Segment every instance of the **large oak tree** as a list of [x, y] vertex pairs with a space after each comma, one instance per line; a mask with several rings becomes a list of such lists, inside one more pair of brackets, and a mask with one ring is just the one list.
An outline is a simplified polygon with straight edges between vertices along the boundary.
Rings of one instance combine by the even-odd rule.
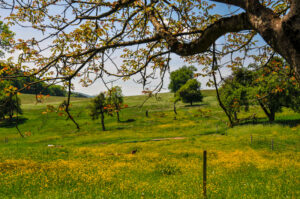
[[[162, 77], [169, 68], [170, 52], [184, 57], [192, 62], [208, 65], [212, 63], [210, 47], [218, 38], [223, 37], [224, 44], [219, 48], [218, 56], [221, 57], [236, 52], [240, 53], [232, 61], [231, 66], [240, 65], [239, 56], [242, 51], [254, 59], [263, 50], [261, 59], [266, 62], [268, 53], [274, 51], [286, 59], [294, 69], [296, 78], [300, 81], [300, 0], [190, 0], [186, 1], [178, 0], [118, 0], [114, 1], [90, 0], [0, 0], [1, 9], [8, 9], [10, 14], [7, 18], [9, 24], [33, 28], [43, 33], [43, 38], [20, 39], [14, 43], [14, 49], [22, 52], [18, 59], [18, 67], [26, 71], [23, 76], [37, 75], [47, 81], [61, 81], [69, 85], [74, 77], [80, 76], [82, 84], [87, 86], [99, 78], [103, 78], [105, 74], [126, 79], [135, 74], [141, 74], [141, 81], [146, 85], [146, 81], [157, 74], [156, 70], [160, 69]], [[221, 15], [215, 7], [214, 3], [232, 6], [231, 11]], [[254, 41], [255, 35], [260, 35], [269, 47], [259, 45]], [[114, 54], [121, 55], [122, 64], [116, 64]], [[26, 67], [25, 63], [30, 63], [35, 67]], [[256, 47], [258, 51], [252, 51]]]

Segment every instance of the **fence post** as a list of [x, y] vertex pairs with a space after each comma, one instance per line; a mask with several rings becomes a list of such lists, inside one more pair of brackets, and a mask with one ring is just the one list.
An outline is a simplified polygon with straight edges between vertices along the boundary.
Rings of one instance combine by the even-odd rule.
[[149, 117], [148, 110], [146, 110], [146, 117]]
[[205, 149], [203, 152], [203, 195], [206, 199], [207, 195], [206, 192], [207, 176], [207, 152]]

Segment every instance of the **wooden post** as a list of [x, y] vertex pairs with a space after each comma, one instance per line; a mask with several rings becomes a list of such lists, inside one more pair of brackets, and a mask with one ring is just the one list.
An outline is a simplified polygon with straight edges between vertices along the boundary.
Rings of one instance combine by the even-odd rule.
[[203, 195], [206, 199], [207, 195], [206, 192], [207, 176], [207, 153], [205, 149], [203, 152]]
[[150, 116], [148, 114], [148, 110], [146, 110], [146, 117]]

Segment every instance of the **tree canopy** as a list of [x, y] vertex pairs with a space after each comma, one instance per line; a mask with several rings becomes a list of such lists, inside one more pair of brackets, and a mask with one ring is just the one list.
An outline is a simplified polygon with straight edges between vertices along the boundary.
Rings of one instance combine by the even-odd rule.
[[250, 85], [254, 91], [254, 95], [257, 100], [259, 104], [270, 121], [275, 121], [275, 112], [281, 112], [282, 108], [285, 107], [290, 108], [296, 111], [300, 111], [300, 97], [300, 89], [299, 85], [292, 74], [290, 66], [285, 63], [281, 58], [275, 57], [271, 61], [268, 65], [263, 67], [256, 72], [256, 78], [252, 84]]
[[180, 98], [183, 102], [188, 103], [190, 103], [190, 105], [193, 105], [193, 102], [201, 102], [203, 98], [203, 97], [200, 90], [201, 84], [195, 79], [189, 79], [183, 86], [182, 85], [178, 91], [177, 90], [176, 96]]
[[179, 69], [172, 72], [171, 71], [170, 78], [170, 83], [168, 87], [171, 91], [171, 92], [176, 93], [180, 88], [182, 86], [190, 79], [192, 79], [194, 76], [194, 72], [198, 70], [193, 66], [184, 66], [180, 68]]
[[123, 107], [123, 104], [124, 100], [121, 87], [117, 86], [114, 86], [106, 92], [107, 103], [110, 105], [111, 112], [116, 112], [117, 116], [117, 121], [120, 122], [119, 112], [120, 112]]
[[99, 115], [101, 118], [101, 122], [102, 130], [104, 131], [106, 130], [105, 125], [104, 118], [105, 118], [104, 114], [107, 113], [107, 100], [104, 92], [101, 92], [100, 94], [93, 99], [92, 99], [91, 103], [89, 107], [90, 111], [90, 115], [92, 118], [94, 120], [99, 118]]
[[8, 26], [4, 23], [2, 22], [4, 21], [0, 21], [0, 57], [2, 57], [4, 56], [4, 52], [8, 50], [9, 50], [10, 46], [11, 48], [11, 43], [13, 39], [14, 33], [11, 31], [10, 31]]
[[280, 57], [273, 57], [267, 65], [259, 66], [252, 64], [247, 68], [236, 69], [233, 74], [233, 75], [226, 79], [225, 82], [220, 89], [221, 97], [222, 101], [225, 106], [228, 113], [231, 118], [231, 120], [237, 123], [239, 122], [237, 115], [242, 109], [248, 111], [250, 105], [259, 105], [262, 109], [270, 121], [274, 121], [276, 113], [281, 111], [283, 107], [291, 108], [296, 111], [300, 111], [299, 107], [300, 103], [300, 87], [295, 78], [289, 65], [285, 63]]
[[[74, 77], [80, 76], [82, 84], [88, 86], [98, 78], [103, 78], [104, 74], [127, 79], [134, 74], [140, 74], [143, 85], [150, 78], [158, 74], [162, 77], [169, 68], [170, 52], [185, 57], [187, 61], [208, 66], [212, 62], [210, 47], [216, 40], [222, 36], [225, 42], [218, 42], [218, 58], [238, 52], [227, 65], [231, 67], [243, 65], [243, 55], [265, 63], [273, 52], [278, 53], [287, 60], [294, 70], [296, 77], [299, 81], [300, 61], [299, 51], [300, 41], [299, 11], [300, 5], [299, 0], [268, 0], [264, 1], [256, 0], [192, 0], [184, 1], [152, 0], [148, 1], [134, 0], [99, 1], [37, 0], [28, 1], [6, 0], [1, 0], [1, 8], [9, 10], [10, 14], [7, 18], [9, 24], [24, 27], [30, 26], [44, 35], [42, 39], [20, 39], [14, 42], [14, 51], [20, 51], [17, 67], [26, 69], [25, 76], [38, 75], [48, 81], [62, 81], [69, 85]], [[221, 16], [216, 5], [231, 5], [231, 10]], [[114, 54], [121, 55], [122, 65], [115, 63]], [[257, 42], [256, 35], [260, 35], [267, 45]], [[30, 63], [35, 67], [30, 67], [25, 64]], [[162, 71], [157, 74], [156, 70]]]
[[16, 95], [10, 94], [12, 93], [8, 93], [4, 92], [8, 89], [12, 89], [10, 88], [12, 87], [10, 83], [6, 81], [2, 81], [0, 84], [0, 119], [5, 119], [5, 116], [9, 116], [10, 119], [12, 119], [15, 113], [16, 114], [22, 114], [23, 112], [21, 108], [21, 103], [20, 98]]

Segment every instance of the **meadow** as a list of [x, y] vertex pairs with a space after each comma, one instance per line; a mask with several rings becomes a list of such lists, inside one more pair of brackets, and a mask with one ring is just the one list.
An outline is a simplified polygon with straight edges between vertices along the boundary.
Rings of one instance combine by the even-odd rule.
[[[245, 117], [257, 113], [257, 121], [247, 121], [233, 128], [228, 128], [225, 115], [219, 107], [213, 91], [204, 91], [204, 101], [193, 106], [181, 103], [177, 104], [177, 115], [173, 113], [172, 93], [159, 94], [157, 98], [152, 97], [141, 106], [146, 97], [142, 96], [125, 97], [125, 102], [129, 106], [120, 112], [121, 123], [114, 117], [106, 116], [105, 120], [107, 131], [101, 131], [100, 120], [91, 120], [87, 106], [90, 100], [85, 98], [73, 98], [71, 112], [81, 127], [79, 132], [72, 122], [54, 112], [44, 113], [48, 103], [56, 106], [65, 99], [58, 97], [51, 97], [41, 104], [36, 104], [32, 95], [21, 95], [24, 114], [19, 119], [19, 128], [26, 138], [21, 138], [13, 123], [0, 122], [0, 198], [113, 198], [202, 198], [202, 164], [203, 150], [207, 150], [208, 163], [207, 184], [207, 198], [300, 198], [300, 114], [287, 109], [277, 114], [275, 122], [269, 123], [259, 107], [251, 107], [250, 113], [240, 113]], [[144, 116], [147, 109], [149, 113], [149, 117]]]

